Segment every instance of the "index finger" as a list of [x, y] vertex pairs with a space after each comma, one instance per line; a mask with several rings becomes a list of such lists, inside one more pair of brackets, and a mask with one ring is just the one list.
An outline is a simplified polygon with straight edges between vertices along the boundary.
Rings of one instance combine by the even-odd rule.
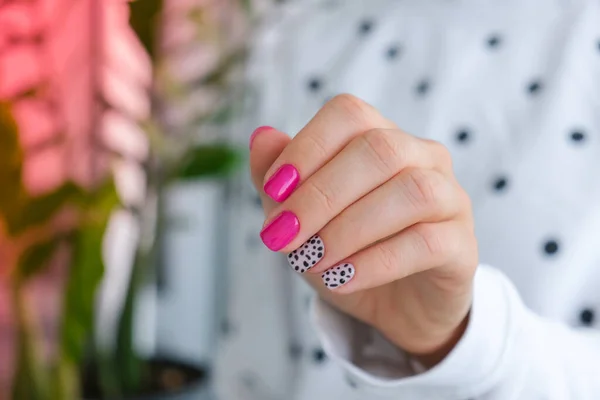
[[291, 139], [286, 134], [268, 126], [263, 126], [256, 129], [251, 136], [250, 141], [250, 163], [251, 177], [254, 185], [261, 199], [266, 216], [277, 204], [266, 196], [261, 189], [264, 177], [269, 168], [275, 161], [290, 142]]
[[276, 202], [282, 202], [287, 199], [298, 185], [316, 172], [344, 148], [352, 139], [368, 130], [376, 128], [396, 128], [395, 124], [385, 118], [372, 106], [352, 95], [343, 94], [335, 97], [326, 104], [315, 116], [295, 137], [292, 141], [283, 151], [266, 173], [264, 181], [264, 192]]

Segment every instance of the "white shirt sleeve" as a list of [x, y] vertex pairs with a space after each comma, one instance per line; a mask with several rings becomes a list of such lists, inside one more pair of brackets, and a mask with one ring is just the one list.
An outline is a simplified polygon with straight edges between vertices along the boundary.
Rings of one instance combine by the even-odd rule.
[[325, 350], [349, 374], [349, 378], [364, 390], [400, 399], [457, 400], [477, 399], [496, 400], [519, 399], [598, 399], [600, 395], [600, 333], [586, 328], [576, 329], [539, 317], [526, 308], [512, 284], [499, 270], [480, 265], [475, 277], [473, 301], [469, 323], [464, 336], [446, 359], [430, 370], [420, 373], [416, 372], [405, 355], [384, 339], [376, 331], [337, 311], [321, 300], [314, 301], [313, 318]]

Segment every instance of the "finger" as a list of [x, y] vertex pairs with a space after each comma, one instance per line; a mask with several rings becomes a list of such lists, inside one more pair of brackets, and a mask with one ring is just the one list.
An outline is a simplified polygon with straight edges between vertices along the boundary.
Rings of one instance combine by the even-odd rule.
[[321, 277], [325, 286], [340, 293], [351, 293], [383, 285], [407, 277], [416, 273], [452, 263], [456, 260], [463, 258], [463, 262], [468, 263], [471, 257], [461, 254], [461, 249], [465, 248], [464, 244], [474, 239], [472, 233], [459, 221], [446, 221], [438, 223], [419, 223], [380, 243], [374, 245], [348, 258], [324, 272]]
[[[328, 223], [318, 234], [319, 245], [327, 248], [327, 252], [319, 252], [312, 243], [315, 238], [288, 255], [288, 261], [293, 269], [299, 272], [309, 270], [313, 273], [321, 273], [327, 268], [371, 245], [387, 238], [419, 222], [439, 222], [453, 218], [466, 208], [466, 195], [462, 189], [435, 170], [419, 169], [405, 169], [390, 180], [353, 204]], [[315, 258], [312, 254], [315, 250], [320, 257]], [[307, 261], [309, 269], [303, 265]], [[300, 254], [305, 249], [304, 255]]]
[[276, 204], [262, 191], [262, 184], [265, 174], [273, 163], [280, 155], [284, 148], [288, 145], [291, 140], [286, 134], [271, 127], [264, 126], [255, 130], [250, 139], [250, 164], [252, 181], [258, 192], [262, 200], [266, 215]]
[[[285, 202], [270, 213], [268, 220], [276, 220], [282, 211], [291, 218], [291, 213], [302, 224], [296, 236], [287, 235], [288, 242], [280, 240], [280, 248], [267, 245], [271, 250], [289, 252], [300, 247], [306, 241], [346, 208], [385, 182], [404, 169], [410, 167], [429, 169], [433, 168], [437, 162], [436, 154], [430, 151], [430, 144], [407, 134], [399, 130], [373, 129], [355, 138], [334, 158], [304, 182]], [[267, 241], [271, 241], [273, 232], [266, 236]], [[287, 229], [275, 231], [279, 234], [285, 234]], [[294, 143], [292, 142], [284, 152]]]
[[303, 129], [297, 134], [292, 142], [284, 150], [267, 172], [263, 183], [265, 193], [277, 202], [282, 202], [289, 197], [296, 187], [324, 165], [346, 146], [353, 138], [366, 131], [375, 128], [392, 128], [396, 126], [379, 114], [373, 107], [351, 95], [339, 95], [327, 103]]

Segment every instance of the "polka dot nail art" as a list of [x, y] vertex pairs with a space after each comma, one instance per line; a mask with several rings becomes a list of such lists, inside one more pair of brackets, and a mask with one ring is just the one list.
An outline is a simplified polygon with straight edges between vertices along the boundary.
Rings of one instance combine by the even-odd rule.
[[322, 278], [324, 283], [327, 288], [332, 289], [344, 285], [350, 281], [354, 277], [355, 273], [355, 269], [353, 265], [349, 263], [345, 263], [334, 267], [328, 270], [322, 274]]
[[288, 261], [291, 267], [296, 271], [300, 273], [304, 273], [315, 265], [323, 258], [325, 251], [323, 240], [318, 235], [314, 235], [303, 245], [299, 248], [295, 250], [288, 255]]

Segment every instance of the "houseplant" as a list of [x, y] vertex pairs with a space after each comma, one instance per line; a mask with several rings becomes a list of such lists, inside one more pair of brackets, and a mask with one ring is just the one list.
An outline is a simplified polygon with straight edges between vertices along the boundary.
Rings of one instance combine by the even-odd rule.
[[[226, 145], [212, 145], [196, 140], [200, 127], [221, 125], [230, 118], [235, 103], [228, 94], [228, 75], [243, 58], [243, 51], [236, 49], [227, 52], [214, 67], [192, 85], [172, 78], [160, 57], [166, 52], [161, 42], [161, 18], [164, 6], [163, 1], [139, 0], [131, 4], [130, 24], [152, 61], [152, 80], [145, 89], [152, 113], [143, 117], [122, 111], [94, 86], [91, 102], [95, 111], [91, 113], [90, 127], [103, 125], [102, 114], [108, 110], [120, 112], [143, 129], [150, 144], [150, 151], [144, 159], [135, 160], [146, 175], [146, 192], [152, 200], [125, 206], [138, 216], [143, 236], [137, 250], [124, 305], [119, 320], [115, 345], [105, 349], [94, 342], [94, 299], [103, 271], [102, 246], [103, 234], [112, 213], [121, 203], [110, 168], [98, 166], [97, 158], [126, 158], [130, 156], [91, 139], [88, 157], [93, 173], [85, 182], [67, 180], [57, 188], [41, 194], [30, 194], [22, 180], [23, 150], [19, 143], [20, 122], [12, 113], [14, 101], [48, 98], [48, 86], [33, 87], [12, 96], [0, 106], [0, 212], [3, 240], [10, 243], [11, 252], [13, 300], [18, 338], [16, 370], [11, 395], [16, 399], [79, 399], [83, 387], [89, 389], [91, 398], [125, 398], [163, 389], [178, 389], [188, 378], [201, 379], [201, 372], [172, 363], [141, 359], [134, 348], [133, 321], [137, 293], [155, 266], [161, 220], [161, 194], [168, 181], [179, 179], [194, 179], [228, 173], [237, 159], [237, 153]], [[59, 327], [59, 339], [50, 357], [45, 357], [40, 347], [41, 340], [33, 311], [27, 303], [25, 292], [29, 280], [45, 272], [55, 263], [68, 266]], [[207, 87], [217, 95], [215, 106], [192, 115], [187, 121], [174, 123], [166, 116], [171, 100], [181, 101], [192, 86]], [[102, 59], [102, 38], [94, 38], [91, 42], [97, 58]], [[201, 9], [196, 9], [188, 16], [202, 26]], [[157, 383], [155, 378], [165, 372], [164, 364], [172, 379]], [[100, 0], [90, 0], [90, 11], [101, 9]], [[44, 36], [39, 32], [33, 42], [44, 47]], [[102, 73], [91, 66], [90, 76]], [[83, 133], [97, 139], [96, 132]], [[89, 26], [92, 38], [94, 26], [96, 21]], [[80, 371], [85, 379], [81, 384]]]
[[[75, 394], [70, 391], [78, 378], [78, 364], [83, 355], [84, 345], [93, 323], [93, 295], [102, 275], [103, 266], [101, 254], [102, 236], [112, 209], [118, 205], [118, 197], [111, 180], [106, 177], [102, 183], [85, 188], [72, 182], [67, 182], [50, 192], [39, 195], [31, 195], [23, 184], [22, 176], [23, 164], [23, 153], [19, 143], [19, 130], [8, 103], [0, 103], [0, 186], [2, 190], [0, 201], [3, 241], [9, 243], [11, 251], [8, 258], [16, 331], [18, 336], [17, 359], [12, 395], [16, 399], [74, 398]], [[55, 357], [49, 361], [44, 360], [40, 348], [40, 334], [26, 296], [26, 284], [33, 278], [44, 271], [57, 256], [61, 249], [67, 247], [70, 267], [64, 291], [63, 308]]]

